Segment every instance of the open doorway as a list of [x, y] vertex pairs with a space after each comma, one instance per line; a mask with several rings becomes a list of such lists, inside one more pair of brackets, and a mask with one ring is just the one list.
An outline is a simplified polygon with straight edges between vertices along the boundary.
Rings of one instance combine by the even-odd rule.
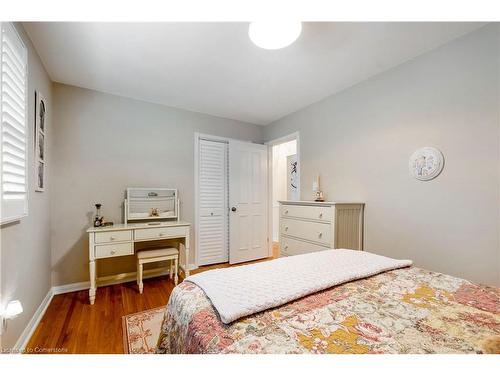
[[279, 257], [279, 201], [290, 200], [300, 200], [300, 168], [299, 145], [299, 136], [297, 132], [288, 136], [269, 142], [270, 178], [269, 200], [270, 202], [270, 232], [272, 236], [272, 253], [274, 257]]

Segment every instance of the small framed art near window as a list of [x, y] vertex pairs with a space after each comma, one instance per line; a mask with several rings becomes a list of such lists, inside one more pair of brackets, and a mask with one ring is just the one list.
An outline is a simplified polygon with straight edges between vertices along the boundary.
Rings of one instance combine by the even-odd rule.
[[46, 102], [44, 97], [38, 90], [35, 93], [35, 162], [35, 191], [42, 192], [45, 190], [45, 179], [46, 157], [45, 149], [46, 139], [46, 134], [45, 130], [46, 128]]
[[0, 220], [1, 224], [17, 220], [27, 215], [28, 211], [27, 150], [28, 139], [27, 114], [27, 74], [28, 54], [25, 46], [12, 23], [0, 23], [0, 134]]

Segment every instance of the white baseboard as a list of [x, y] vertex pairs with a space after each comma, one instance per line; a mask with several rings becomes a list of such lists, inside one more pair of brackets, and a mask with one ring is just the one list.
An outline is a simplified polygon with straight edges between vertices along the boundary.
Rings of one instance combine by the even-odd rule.
[[21, 334], [13, 348], [16, 353], [22, 353], [26, 347], [30, 339], [38, 325], [45, 313], [54, 295], [53, 288], [51, 288], [35, 312], [25, 328]]
[[[115, 275], [100, 277], [98, 279], [98, 287], [113, 285], [126, 282], [135, 281], [137, 276], [136, 271], [133, 272], [123, 273]], [[85, 290], [90, 288], [90, 281], [82, 282], [75, 283], [56, 286], [52, 287], [55, 296], [56, 295], [78, 291]], [[152, 269], [144, 270], [143, 279], [169, 275], [169, 271], [163, 267], [161, 268], [156, 268]]]
[[[191, 271], [196, 269], [199, 267], [195, 264], [188, 264], [187, 267], [188, 270]], [[185, 271], [185, 267], [183, 265], [179, 265], [179, 267], [183, 272]]]
[[90, 285], [90, 282], [86, 281], [88, 282], [81, 282], [75, 283], [56, 286], [52, 287], [53, 294], [56, 295], [73, 292], [82, 290], [89, 289]]

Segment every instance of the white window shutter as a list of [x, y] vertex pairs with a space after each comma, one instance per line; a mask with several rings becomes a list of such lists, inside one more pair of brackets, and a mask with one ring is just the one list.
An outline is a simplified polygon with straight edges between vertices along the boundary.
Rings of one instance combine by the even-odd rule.
[[27, 167], [28, 130], [27, 123], [27, 50], [12, 24], [8, 23], [1, 23], [1, 35], [0, 104], [0, 182], [1, 204], [0, 219], [2, 223], [17, 220], [26, 215], [28, 206]]

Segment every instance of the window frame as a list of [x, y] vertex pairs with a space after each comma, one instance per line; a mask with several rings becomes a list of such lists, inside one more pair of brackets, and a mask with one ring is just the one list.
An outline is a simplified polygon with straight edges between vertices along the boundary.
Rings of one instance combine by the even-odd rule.
[[25, 80], [24, 84], [25, 92], [25, 125], [24, 123], [25, 131], [25, 195], [24, 199], [23, 212], [14, 214], [8, 217], [3, 216], [3, 210], [2, 206], [4, 205], [3, 192], [3, 175], [2, 138], [3, 126], [1, 113], [3, 113], [1, 96], [2, 76], [2, 70], [0, 65], [0, 226], [14, 222], [18, 222], [22, 219], [28, 216], [29, 210], [29, 152], [30, 144], [29, 109], [29, 51], [13, 22], [0, 22], [0, 64], [2, 63], [2, 58], [1, 53], [3, 53], [2, 45], [2, 40], [4, 27], [9, 28], [17, 38], [21, 46], [23, 47], [25, 56]]

